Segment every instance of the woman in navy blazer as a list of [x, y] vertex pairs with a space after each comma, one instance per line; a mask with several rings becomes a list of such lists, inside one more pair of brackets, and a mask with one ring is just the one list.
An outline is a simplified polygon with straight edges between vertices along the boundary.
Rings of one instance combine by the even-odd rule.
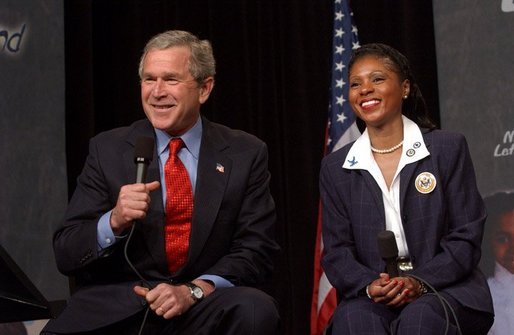
[[[349, 65], [349, 102], [356, 115], [365, 125], [365, 131], [356, 141], [325, 157], [322, 163], [320, 178], [322, 206], [324, 253], [322, 265], [331, 284], [335, 287], [340, 302], [333, 316], [332, 329], [335, 334], [486, 334], [493, 321], [493, 310], [490, 293], [485, 278], [478, 268], [484, 224], [486, 217], [483, 201], [477, 189], [474, 171], [465, 138], [459, 134], [438, 130], [429, 119], [423, 98], [410, 70], [407, 59], [395, 49], [382, 44], [369, 44], [356, 49]], [[377, 241], [377, 235], [385, 230], [392, 231], [398, 250], [398, 268], [388, 274]]]

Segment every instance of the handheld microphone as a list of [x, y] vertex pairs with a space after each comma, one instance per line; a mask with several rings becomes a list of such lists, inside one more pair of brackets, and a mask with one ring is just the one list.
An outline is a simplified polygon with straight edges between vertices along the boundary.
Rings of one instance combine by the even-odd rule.
[[134, 161], [136, 165], [136, 183], [144, 183], [146, 179], [147, 169], [148, 166], [152, 160], [153, 156], [154, 146], [154, 137], [139, 137], [136, 142], [134, 153]]
[[[154, 137], [139, 137], [136, 141], [134, 152], [134, 161], [136, 165], [136, 183], [144, 183], [146, 179], [148, 165], [152, 161], [154, 149]], [[149, 289], [154, 288], [140, 273], [132, 263], [128, 255], [128, 247], [136, 226], [134, 223], [131, 228], [128, 237], [124, 246], [124, 255], [127, 262], [134, 272]], [[144, 315], [138, 334], [142, 334], [150, 308], [149, 306], [148, 306]]]
[[[153, 156], [154, 148], [154, 143], [155, 141], [153, 137], [139, 137], [136, 141], [134, 152], [134, 161], [136, 165], [136, 183], [144, 183], [146, 179], [147, 171], [148, 166], [152, 160]], [[133, 264], [128, 256], [128, 247], [132, 238], [136, 225], [136, 221], [134, 221], [127, 238], [124, 244], [124, 255], [127, 262], [134, 272], [149, 288], [152, 287], [148, 282], [139, 272]]]
[[397, 263], [398, 253], [398, 249], [395, 237], [393, 231], [386, 230], [381, 232], [377, 235], [377, 239], [379, 251], [380, 254], [386, 263], [386, 271], [390, 277], [398, 277], [399, 273]]

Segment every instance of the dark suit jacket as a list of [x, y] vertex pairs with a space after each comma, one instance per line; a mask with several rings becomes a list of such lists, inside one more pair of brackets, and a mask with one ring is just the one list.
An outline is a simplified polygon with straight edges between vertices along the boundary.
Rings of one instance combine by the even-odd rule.
[[[410, 255], [414, 264], [414, 269], [411, 273], [424, 279], [438, 290], [446, 292], [466, 306], [476, 310], [492, 312], [492, 301], [485, 278], [477, 267], [481, 254], [481, 243], [486, 215], [482, 199], [478, 191], [468, 148], [464, 136], [444, 131], [424, 131], [423, 137], [430, 153], [428, 157], [404, 167], [400, 174], [400, 198], [401, 216]], [[351, 145], [325, 157], [322, 163], [320, 181], [322, 205], [324, 253], [322, 264], [328, 278], [341, 299], [353, 299], [386, 268], [380, 256], [377, 244], [377, 234], [385, 229], [385, 215], [381, 190], [371, 175], [365, 170], [350, 170], [341, 168]], [[415, 179], [421, 172], [430, 172], [436, 177], [437, 186], [430, 194], [421, 194], [415, 187]]]
[[[161, 189], [151, 192], [151, 204], [146, 218], [138, 223], [128, 249], [128, 255], [137, 270], [150, 282], [172, 281], [177, 282], [190, 281], [203, 274], [219, 275], [237, 285], [255, 286], [267, 278], [272, 269], [272, 256], [279, 248], [274, 241], [275, 207], [269, 191], [270, 175], [267, 168], [267, 146], [254, 136], [213, 123], [203, 118], [203, 131], [198, 166], [189, 254], [186, 266], [173, 275], [167, 271], [163, 230], [165, 215]], [[133, 293], [132, 288], [140, 281], [124, 259], [123, 250], [126, 238], [102, 253], [97, 253], [97, 223], [101, 215], [115, 207], [120, 187], [135, 181], [134, 146], [137, 138], [144, 136], [155, 136], [154, 131], [148, 120], [141, 120], [128, 127], [119, 128], [99, 134], [90, 141], [89, 155], [78, 181], [77, 188], [68, 207], [63, 225], [54, 235], [54, 247], [58, 267], [61, 272], [75, 277], [79, 287], [72, 296], [66, 309], [59, 317], [48, 324], [46, 330], [58, 332], [85, 331], [108, 325], [134, 314], [144, 308], [144, 301]], [[160, 179], [157, 152], [148, 169], [147, 182]], [[222, 164], [224, 171], [217, 170], [217, 164]]]

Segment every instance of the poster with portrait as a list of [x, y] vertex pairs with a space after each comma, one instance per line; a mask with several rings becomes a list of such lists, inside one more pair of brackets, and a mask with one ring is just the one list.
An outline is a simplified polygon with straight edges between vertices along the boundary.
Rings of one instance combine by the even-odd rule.
[[492, 292], [496, 316], [490, 334], [514, 334], [514, 258], [514, 56], [514, 43], [512, 43], [512, 33], [514, 29], [514, 0], [479, 1], [474, 3], [463, 0], [450, 1], [434, 0], [433, 4], [438, 70], [438, 79], [442, 128], [460, 132], [466, 136], [472, 157], [480, 191], [485, 199], [488, 216], [483, 244], [483, 253], [481, 267], [486, 275]]

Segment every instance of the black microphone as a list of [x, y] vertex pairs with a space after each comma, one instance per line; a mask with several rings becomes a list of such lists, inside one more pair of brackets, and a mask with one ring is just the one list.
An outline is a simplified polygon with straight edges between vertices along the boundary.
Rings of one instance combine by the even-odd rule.
[[380, 232], [377, 236], [377, 238], [379, 253], [386, 263], [386, 271], [390, 277], [398, 277], [399, 275], [397, 263], [398, 253], [398, 249], [395, 237], [393, 232], [388, 230]]
[[[136, 183], [144, 183], [146, 179], [148, 165], [152, 161], [154, 149], [154, 143], [155, 141], [153, 137], [139, 137], [136, 141], [134, 152], [134, 161], [136, 165]], [[124, 245], [124, 257], [128, 264], [134, 272], [149, 289], [154, 287], [144, 278], [133, 264], [128, 255], [128, 248], [136, 226], [136, 221], [134, 221]], [[146, 313], [142, 324], [144, 325], [146, 318]], [[141, 325], [140, 334], [142, 327]]]
[[154, 137], [139, 137], [136, 142], [134, 153], [134, 161], [136, 165], [136, 183], [144, 183], [146, 179], [147, 169], [148, 166], [152, 160], [153, 156], [154, 148]]

